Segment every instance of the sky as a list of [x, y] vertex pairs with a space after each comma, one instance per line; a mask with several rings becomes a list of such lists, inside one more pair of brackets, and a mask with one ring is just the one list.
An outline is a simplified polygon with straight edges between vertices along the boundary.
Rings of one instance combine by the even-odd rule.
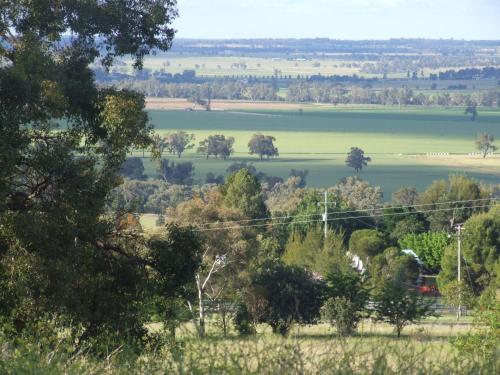
[[449, 38], [473, 40], [480, 39], [500, 39], [500, 0], [178, 0], [179, 17], [174, 23], [178, 38], [219, 38], [223, 39], [236, 38], [296, 38], [325, 37], [335, 39], [358, 39], [421, 38]]

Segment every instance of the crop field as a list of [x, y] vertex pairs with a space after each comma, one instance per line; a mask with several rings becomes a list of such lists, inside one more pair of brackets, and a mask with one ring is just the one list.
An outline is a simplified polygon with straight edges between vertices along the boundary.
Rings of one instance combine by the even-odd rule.
[[[382, 78], [382, 74], [372, 74], [361, 72], [362, 63], [370, 63], [370, 61], [351, 61], [339, 56], [332, 55], [320, 58], [311, 56], [294, 56], [289, 59], [285, 58], [237, 56], [185, 56], [168, 54], [160, 56], [150, 56], [145, 59], [144, 67], [153, 71], [165, 70], [170, 73], [181, 73], [185, 70], [195, 70], [198, 76], [218, 77], [225, 76], [273, 76], [278, 70], [278, 75], [290, 75], [295, 79], [297, 75], [306, 76], [321, 74], [326, 75], [361, 75], [367, 78], [377, 77]], [[131, 74], [133, 62], [129, 59], [122, 59], [123, 65], [117, 69]], [[447, 70], [447, 66], [437, 69], [424, 69], [424, 75], [427, 76], [432, 73]], [[387, 78], [406, 78], [406, 71], [401, 73], [389, 73]]]
[[[259, 171], [286, 178], [291, 169], [309, 169], [309, 175], [307, 181], [309, 186], [322, 187], [334, 185], [339, 179], [356, 173], [345, 165], [345, 157], [351, 146], [361, 147], [373, 161], [358, 175], [371, 183], [382, 186], [387, 198], [401, 186], [414, 186], [422, 190], [434, 180], [444, 178], [453, 173], [463, 173], [486, 182], [495, 184], [500, 182], [500, 158], [495, 156], [485, 159], [467, 154], [475, 152], [475, 139], [478, 132], [490, 133], [500, 140], [500, 111], [480, 110], [479, 118], [473, 123], [463, 113], [463, 109], [362, 107], [302, 106], [302, 113], [295, 109], [269, 109], [266, 104], [250, 109], [241, 102], [241, 110], [236, 103], [230, 103], [230, 110], [210, 111], [150, 110], [150, 117], [158, 133], [163, 134], [178, 130], [184, 130], [196, 134], [196, 144], [210, 134], [223, 134], [235, 138], [235, 154], [226, 161], [211, 158], [207, 160], [193, 150], [187, 151], [180, 161], [192, 161], [196, 168], [196, 178], [203, 179], [206, 173], [224, 174], [227, 167], [234, 162], [252, 162]], [[275, 145], [279, 148], [280, 157], [260, 162], [257, 157], [248, 154], [247, 142], [255, 132], [276, 137]], [[146, 162], [146, 168], [149, 175], [154, 175], [154, 163]], [[450, 153], [444, 156], [428, 156], [427, 153]]]

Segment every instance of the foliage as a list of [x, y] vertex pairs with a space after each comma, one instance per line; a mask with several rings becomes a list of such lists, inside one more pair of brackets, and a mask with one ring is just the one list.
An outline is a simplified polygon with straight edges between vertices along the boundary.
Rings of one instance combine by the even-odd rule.
[[425, 317], [434, 314], [431, 308], [432, 302], [425, 300], [414, 291], [408, 289], [405, 276], [404, 271], [397, 268], [391, 279], [383, 281], [382, 285], [376, 291], [373, 296], [374, 304], [374, 320], [383, 321], [395, 326], [397, 336], [400, 337], [402, 329], [408, 324], [416, 322]]
[[476, 149], [480, 150], [482, 153], [483, 158], [487, 158], [485, 157], [491, 152], [497, 151], [498, 147], [493, 144], [494, 140], [494, 136], [490, 134], [483, 133], [479, 133], [477, 136], [476, 145]]
[[262, 134], [254, 134], [248, 144], [249, 150], [251, 155], [257, 154], [262, 161], [265, 156], [268, 160], [271, 157], [275, 157], [279, 155], [278, 150], [274, 145], [276, 138], [272, 136], [266, 136]]
[[323, 296], [323, 285], [319, 281], [314, 279], [311, 274], [298, 267], [286, 265], [278, 261], [265, 261], [259, 268], [252, 273], [249, 287], [252, 294], [258, 296], [263, 302], [260, 309], [257, 309], [259, 316], [258, 322], [270, 324], [274, 332], [285, 336], [289, 331], [293, 322], [304, 323], [314, 323], [318, 318]]
[[105, 215], [106, 196], [120, 184], [119, 172], [131, 147], [148, 147], [153, 143], [143, 96], [132, 91], [97, 87], [90, 67], [99, 58], [106, 69], [110, 68], [115, 58], [124, 55], [133, 55], [135, 66], [141, 68], [143, 57], [153, 50], [168, 50], [174, 34], [170, 24], [176, 14], [175, 2], [166, 0], [85, 2], [77, 1], [42, 1], [2, 2], [0, 66], [0, 170], [0, 271], [2, 318], [12, 323], [18, 333], [43, 316], [59, 314], [79, 328], [79, 343], [90, 342], [94, 338], [114, 337], [141, 340], [145, 335], [145, 302], [149, 297], [149, 260], [144, 255], [148, 250], [142, 238], [126, 225], [120, 215]]
[[487, 289], [486, 289], [479, 299], [478, 305], [474, 314], [474, 323], [480, 327], [478, 331], [458, 336], [453, 343], [458, 350], [459, 354], [469, 359], [483, 361], [498, 360], [499, 354], [498, 343], [500, 339], [500, 299], [498, 295], [498, 289], [497, 285], [493, 284]]
[[124, 162], [121, 167], [120, 174], [128, 178], [133, 179], [139, 180], [143, 180], [147, 177], [144, 174], [144, 165], [141, 158], [137, 157], [130, 157], [132, 158], [127, 158]]
[[236, 313], [233, 319], [234, 324], [237, 330], [240, 335], [249, 335], [257, 333], [254, 326], [253, 318], [251, 314], [248, 310], [248, 306], [243, 303], [239, 303], [237, 306]]
[[[464, 269], [462, 276], [472, 288], [476, 295], [490, 285], [498, 276], [500, 257], [500, 208], [496, 205], [487, 213], [478, 214], [473, 216], [465, 223], [462, 241], [462, 264]], [[442, 269], [438, 277], [438, 284], [440, 288], [457, 278], [457, 244], [454, 240], [445, 250], [442, 263]]]
[[415, 284], [420, 273], [420, 268], [417, 262], [413, 256], [403, 253], [397, 248], [392, 247], [386, 249], [383, 253], [374, 257], [369, 265], [370, 282], [372, 286], [373, 290], [377, 290], [387, 281], [392, 279], [396, 274], [409, 285]]
[[296, 177], [300, 178], [300, 184], [297, 186], [300, 188], [305, 188], [307, 184], [306, 179], [309, 173], [309, 170], [305, 169], [306, 170], [301, 170], [291, 169], [289, 176], [290, 177]]
[[344, 236], [331, 230], [328, 233], [325, 241], [323, 231], [320, 227], [311, 227], [304, 236], [299, 232], [292, 232], [285, 248], [285, 252], [283, 255], [283, 261], [287, 264], [302, 267], [312, 272], [325, 275], [333, 268], [338, 266], [345, 261]]
[[434, 272], [438, 272], [441, 267], [441, 262], [446, 248], [450, 243], [449, 235], [445, 232], [424, 232], [426, 233], [414, 234], [409, 234], [399, 240], [399, 244], [402, 249], [411, 249], [416, 253], [428, 269]]
[[194, 171], [194, 166], [192, 162], [180, 162], [176, 163], [173, 161], [171, 162], [167, 159], [160, 159], [158, 163], [157, 171], [159, 179], [163, 179], [164, 181], [172, 184], [185, 185], [192, 185], [193, 181]]
[[328, 190], [340, 199], [348, 208], [353, 209], [362, 210], [374, 208], [380, 204], [383, 197], [383, 190], [378, 186], [373, 186], [368, 182], [357, 176], [350, 176], [341, 179], [338, 183]]
[[233, 137], [227, 137], [227, 138], [223, 135], [211, 135], [201, 142], [197, 150], [198, 153], [205, 155], [207, 159], [211, 156], [214, 156], [216, 159], [220, 157], [225, 160], [234, 152], [233, 147], [234, 141], [235, 141]]
[[356, 328], [358, 323], [364, 316], [366, 306], [369, 296], [369, 292], [360, 274], [353, 270], [349, 265], [344, 263], [344, 267], [332, 269], [326, 278], [326, 286], [327, 284], [326, 294], [328, 298], [322, 308], [322, 317], [336, 326], [338, 333], [343, 336], [351, 334]]
[[362, 229], [353, 232], [349, 240], [349, 252], [354, 255], [358, 256], [365, 260], [370, 259], [381, 253], [387, 247], [387, 243], [382, 233], [372, 229]]
[[266, 217], [267, 211], [264, 202], [260, 184], [255, 176], [250, 173], [247, 169], [241, 169], [240, 171], [229, 176], [225, 184], [221, 187], [221, 191], [224, 197], [225, 203], [230, 207], [238, 208], [247, 218], [261, 218]]
[[407, 206], [415, 205], [418, 199], [418, 193], [415, 187], [403, 187], [393, 193], [392, 196], [392, 200], [396, 205]]
[[168, 134], [163, 141], [165, 149], [170, 153], [176, 155], [180, 158], [186, 150], [194, 148], [194, 143], [190, 143], [195, 139], [195, 135], [188, 133], [184, 131], [178, 131], [173, 133]]
[[463, 280], [458, 283], [458, 279], [448, 283], [442, 288], [440, 288], [440, 293], [442, 296], [443, 302], [448, 305], [458, 309], [459, 306], [466, 307], [469, 309], [473, 308], [476, 302], [476, 298], [473, 292], [468, 284]]
[[351, 147], [351, 149], [346, 159], [346, 165], [349, 167], [354, 168], [356, 172], [358, 172], [362, 171], [363, 167], [367, 166], [368, 162], [372, 162], [370, 157], [365, 157], [364, 155], [364, 151], [361, 149], [357, 147]]
[[419, 204], [425, 205], [424, 211], [430, 211], [426, 215], [431, 231], [444, 231], [449, 229], [456, 223], [463, 223], [473, 214], [486, 211], [490, 194], [488, 190], [477, 181], [462, 175], [451, 175], [448, 180], [438, 180], [433, 182], [420, 196]]
[[471, 117], [471, 121], [475, 121], [477, 118], [478, 117], [477, 104], [472, 102], [469, 102], [464, 112], [465, 115], [470, 115]]

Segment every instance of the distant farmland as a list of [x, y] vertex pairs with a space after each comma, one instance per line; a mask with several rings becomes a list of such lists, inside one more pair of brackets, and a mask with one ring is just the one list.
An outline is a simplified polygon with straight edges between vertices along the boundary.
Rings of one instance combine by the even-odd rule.
[[[500, 183], [500, 158], [496, 157], [484, 160], [466, 155], [475, 151], [474, 143], [477, 132], [486, 132], [495, 135], [500, 141], [500, 111], [480, 111], [479, 119], [473, 123], [466, 117], [461, 109], [428, 109], [348, 108], [311, 107], [305, 106], [302, 114], [297, 110], [241, 110], [201, 112], [150, 110], [150, 117], [158, 133], [166, 133], [177, 130], [185, 130], [195, 134], [197, 143], [209, 134], [222, 134], [235, 137], [235, 155], [227, 161], [211, 159], [207, 160], [191, 151], [185, 154], [181, 160], [195, 162], [196, 178], [203, 179], [206, 173], [224, 174], [227, 166], [236, 161], [253, 162], [257, 169], [269, 174], [286, 178], [291, 168], [309, 170], [308, 186], [324, 187], [335, 184], [340, 178], [356, 174], [353, 170], [347, 168], [344, 163], [345, 155], [352, 145], [361, 147], [374, 161], [359, 175], [374, 184], [382, 186], [388, 199], [392, 192], [402, 186], [415, 186], [421, 190], [435, 179], [447, 177], [450, 173], [464, 173], [489, 183]], [[280, 153], [280, 158], [261, 162], [255, 157], [248, 155], [247, 143], [251, 136], [258, 132], [275, 136]], [[451, 153], [449, 157], [427, 157], [426, 153]], [[154, 175], [154, 164], [146, 163], [147, 172]]]

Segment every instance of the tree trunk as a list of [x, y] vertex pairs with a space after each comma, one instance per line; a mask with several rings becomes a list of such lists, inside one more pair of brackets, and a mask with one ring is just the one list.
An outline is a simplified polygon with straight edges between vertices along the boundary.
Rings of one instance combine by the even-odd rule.
[[203, 292], [202, 288], [199, 285], [198, 288], [199, 310], [199, 336], [204, 338], [205, 334], [205, 308], [203, 300]]

